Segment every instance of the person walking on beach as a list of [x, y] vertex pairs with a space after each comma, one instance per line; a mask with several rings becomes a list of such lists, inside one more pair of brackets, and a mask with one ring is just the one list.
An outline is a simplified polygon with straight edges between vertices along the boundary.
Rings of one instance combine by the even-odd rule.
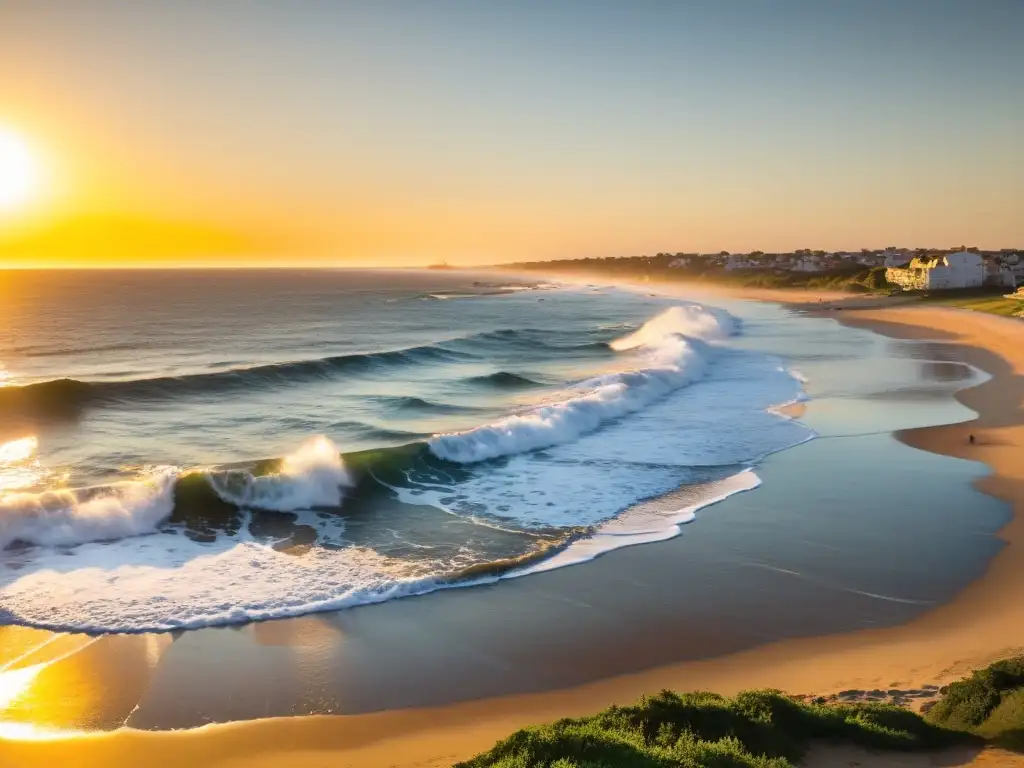
[[972, 445], [976, 444], [976, 439], [974, 435], [970, 433], [969, 438], [969, 443]]

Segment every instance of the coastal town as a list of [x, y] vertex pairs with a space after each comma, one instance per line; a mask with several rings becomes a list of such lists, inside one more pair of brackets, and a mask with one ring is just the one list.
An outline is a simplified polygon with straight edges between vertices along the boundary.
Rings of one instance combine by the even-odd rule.
[[1024, 255], [1017, 249], [986, 251], [973, 247], [961, 246], [945, 250], [913, 249], [891, 247], [881, 250], [866, 249], [856, 252], [832, 252], [805, 250], [781, 253], [767, 253], [756, 251], [744, 254], [719, 253], [715, 254], [658, 254], [655, 258], [668, 259], [669, 268], [683, 269], [701, 265], [726, 271], [746, 270], [809, 273], [823, 273], [862, 268], [884, 267], [887, 281], [908, 290], [949, 289], [980, 287], [986, 285], [1011, 288], [1024, 281]]
[[654, 256], [634, 257], [653, 265], [662, 264], [670, 269], [763, 272], [821, 273], [840, 272], [884, 267], [887, 281], [907, 290], [950, 289], [981, 287], [985, 285], [1012, 288], [1024, 282], [1024, 250], [1010, 248], [993, 251], [960, 246], [944, 250], [889, 247], [881, 250], [842, 251], [832, 252], [807, 249], [777, 253], [755, 251], [747, 253], [659, 253]]
[[535, 262], [513, 265], [525, 269], [547, 269], [558, 265], [563, 268], [588, 271], [690, 274], [736, 280], [776, 281], [786, 285], [819, 281], [826, 278], [856, 277], [856, 284], [872, 290], [931, 291], [986, 288], [1013, 291], [1024, 283], [1024, 249], [1010, 248], [987, 250], [962, 245], [945, 249], [888, 247], [884, 249], [828, 252], [821, 250], [803, 249], [787, 252], [764, 252], [732, 253], [725, 251], [711, 253], [661, 252], [656, 254], [626, 257], [587, 258], [556, 262]]

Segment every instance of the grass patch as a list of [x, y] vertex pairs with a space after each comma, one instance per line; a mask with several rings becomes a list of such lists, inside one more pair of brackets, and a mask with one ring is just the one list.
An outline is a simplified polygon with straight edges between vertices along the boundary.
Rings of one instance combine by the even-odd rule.
[[1003, 696], [1000, 703], [991, 713], [984, 723], [974, 731], [1002, 748], [1019, 752], [1024, 752], [1024, 687]]
[[1006, 748], [1024, 751], [1024, 656], [994, 663], [985, 669], [976, 671], [969, 677], [949, 685], [945, 690], [943, 697], [927, 714], [927, 719], [934, 724], [976, 734]]
[[847, 742], [872, 749], [913, 750], [937, 748], [972, 737], [928, 722], [916, 714], [896, 706], [873, 703], [829, 705], [800, 703], [776, 691], [748, 691], [730, 699], [711, 693], [678, 694], [664, 691], [628, 707], [613, 707], [591, 717], [561, 720], [547, 725], [524, 729], [502, 741], [489, 751], [457, 766], [459, 768], [696, 768], [707, 765], [716, 768], [786, 768], [798, 761], [812, 741]]
[[985, 288], [948, 291], [937, 291], [921, 295], [921, 301], [925, 303], [971, 310], [1008, 317], [1015, 317], [1017, 312], [1024, 308], [1024, 302], [1013, 299], [1008, 299], [1003, 295], [1011, 289], [995, 289]]

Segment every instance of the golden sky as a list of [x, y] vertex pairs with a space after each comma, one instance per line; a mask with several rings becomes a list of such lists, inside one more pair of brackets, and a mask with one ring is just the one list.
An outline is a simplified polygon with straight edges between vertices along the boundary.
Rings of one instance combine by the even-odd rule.
[[0, 5], [0, 127], [30, 147], [37, 183], [31, 195], [7, 201], [0, 166], [0, 265], [411, 265], [443, 259], [462, 264], [671, 251], [978, 245], [982, 247], [1024, 246], [1024, 51], [1011, 32], [1024, 23], [1024, 6], [1010, 3], [895, 4], [866, 0], [858, 12], [803, 0], [720, 4], [494, 2], [244, 4], [41, 1]]

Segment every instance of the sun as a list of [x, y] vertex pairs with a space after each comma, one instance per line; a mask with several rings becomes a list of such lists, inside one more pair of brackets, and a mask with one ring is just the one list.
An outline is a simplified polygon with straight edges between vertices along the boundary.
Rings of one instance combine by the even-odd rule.
[[39, 164], [31, 148], [23, 138], [13, 131], [0, 127], [0, 211], [15, 209], [29, 203], [37, 193], [41, 182]]

